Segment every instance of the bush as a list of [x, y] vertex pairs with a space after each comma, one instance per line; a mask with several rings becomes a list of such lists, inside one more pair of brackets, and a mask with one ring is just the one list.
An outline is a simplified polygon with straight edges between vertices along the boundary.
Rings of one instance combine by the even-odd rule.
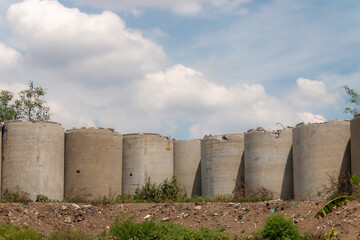
[[6, 202], [13, 203], [20, 202], [24, 203], [31, 202], [33, 201], [29, 198], [29, 194], [20, 190], [21, 189], [17, 188], [16, 191], [9, 191], [6, 189], [3, 196], [2, 201], [2, 202]]
[[76, 231], [72, 229], [66, 228], [67, 229], [63, 229], [56, 232], [51, 233], [46, 239], [51, 240], [92, 240], [93, 238], [92, 236], [87, 234], [80, 231]]
[[303, 237], [305, 236], [301, 236], [297, 228], [292, 222], [290, 219], [285, 219], [282, 214], [278, 214], [267, 218], [266, 223], [263, 228], [259, 230], [252, 233], [247, 237], [244, 239], [261, 240], [294, 240], [307, 239]]
[[285, 219], [283, 215], [279, 214], [267, 218], [266, 223], [262, 231], [262, 236], [266, 239], [272, 240], [273, 239], [288, 239], [295, 240], [300, 238], [300, 236], [299, 232], [297, 228], [292, 222], [290, 219]]
[[22, 229], [18, 226], [13, 225], [9, 223], [1, 222], [0, 223], [0, 239], [22, 240], [24, 239], [35, 240], [40, 240], [44, 237], [33, 228], [31, 227], [26, 227]]
[[141, 188], [136, 189], [135, 193], [134, 198], [135, 201], [158, 202], [169, 202], [182, 201], [185, 197], [185, 196], [180, 187], [178, 183], [176, 178], [173, 176], [171, 180], [166, 179], [159, 185], [155, 184], [151, 184], [150, 179], [149, 177], [148, 180], [145, 185]]
[[115, 237], [121, 239], [130, 239], [134, 240], [143, 239], [153, 240], [151, 239], [168, 240], [229, 240], [232, 238], [225, 233], [219, 231], [212, 231], [208, 229], [195, 230], [191, 230], [183, 226], [169, 222], [163, 222], [145, 221], [141, 223], [136, 223], [129, 219], [122, 221], [118, 218], [112, 226], [110, 230], [110, 236]]

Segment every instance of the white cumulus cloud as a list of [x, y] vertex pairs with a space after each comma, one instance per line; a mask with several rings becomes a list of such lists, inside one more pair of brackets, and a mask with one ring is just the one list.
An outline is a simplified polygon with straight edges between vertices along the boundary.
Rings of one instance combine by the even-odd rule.
[[297, 88], [288, 95], [289, 101], [295, 106], [302, 108], [317, 108], [336, 103], [340, 96], [336, 93], [329, 93], [323, 81], [319, 81], [311, 80], [303, 78], [297, 78]]
[[11, 70], [15, 68], [18, 68], [21, 60], [21, 54], [14, 49], [11, 48], [6, 46], [5, 44], [0, 42], [0, 71], [9, 70]]
[[[200, 72], [182, 65], [176, 65], [163, 71], [147, 75], [143, 81], [138, 83], [137, 94], [134, 95], [133, 100], [139, 111], [143, 112], [147, 120], [151, 119], [154, 122], [161, 122], [165, 119], [172, 119], [175, 121], [187, 121], [190, 125], [188, 130], [189, 134], [192, 138], [197, 138], [201, 137], [205, 134], [218, 134], [228, 132], [241, 132], [254, 127], [261, 126], [270, 129], [278, 128], [277, 124], [278, 122], [284, 125], [294, 125], [300, 121], [315, 122], [320, 121], [316, 118], [323, 118], [322, 116], [313, 114], [309, 112], [304, 112], [305, 106], [296, 106], [284, 99], [277, 98], [267, 94], [264, 88], [261, 84], [238, 84], [227, 87], [210, 81]], [[312, 94], [301, 96], [303, 101], [312, 101]], [[301, 92], [304, 90], [302, 84], [298, 84], [295, 92]], [[332, 103], [331, 102], [324, 102], [322, 106]]]
[[[8, 21], [17, 41], [21, 41], [23, 48], [15, 50], [0, 43], [0, 61], [7, 64], [8, 68], [24, 65], [24, 72], [20, 79], [34, 80], [36, 85], [48, 89], [47, 99], [53, 114], [53, 119], [62, 123], [65, 128], [98, 126], [114, 128], [121, 133], [138, 132], [155, 132], [173, 136], [179, 135], [199, 138], [206, 134], [218, 134], [230, 132], [242, 132], [255, 127], [262, 126], [268, 129], [278, 128], [277, 122], [283, 125], [293, 125], [302, 121], [315, 121], [323, 117], [316, 111], [328, 108], [337, 101], [338, 95], [327, 89], [325, 82], [299, 78], [290, 93], [285, 97], [269, 95], [263, 84], [253, 82], [249, 84], [244, 83], [246, 77], [239, 75], [242, 79], [241, 83], [231, 84], [220, 83], [225, 77], [221, 75], [209, 81], [210, 76], [196, 69], [179, 64], [168, 67], [167, 57], [162, 46], [143, 36], [139, 31], [127, 28], [123, 20], [114, 13], [107, 11], [100, 14], [89, 14], [81, 12], [75, 8], [66, 8], [57, 1], [26, 0], [12, 5], [7, 12]], [[197, 5], [201, 9], [209, 5], [224, 8], [231, 3], [241, 8], [243, 1], [213, 0], [197, 0], [192, 3], [188, 0], [174, 4], [178, 12], [182, 4], [185, 12], [198, 11], [195, 6], [191, 11], [191, 4]], [[15, 92], [24, 89], [27, 85], [11, 82], [11, 84], [0, 84], [0, 89], [9, 89]], [[132, 1], [123, 1], [130, 8], [145, 7], [145, 0]], [[150, 1], [158, 7], [170, 8], [164, 0]], [[167, 37], [160, 29], [155, 29], [155, 35]], [[108, 0], [103, 4], [117, 4], [121, 3]]]
[[161, 46], [150, 40], [143, 37], [139, 31], [126, 28], [125, 24], [120, 17], [113, 13], [108, 11], [98, 14], [85, 14], [75, 8], [71, 9], [65, 7], [56, 1], [27, 0], [23, 2], [11, 5], [7, 13], [7, 18], [14, 33], [25, 42], [26, 50], [25, 56], [29, 64], [34, 64], [40, 69], [48, 71], [56, 71], [63, 76], [64, 80], [81, 79], [88, 84], [122, 84], [127, 81], [142, 78], [147, 72], [161, 69], [168, 60]]

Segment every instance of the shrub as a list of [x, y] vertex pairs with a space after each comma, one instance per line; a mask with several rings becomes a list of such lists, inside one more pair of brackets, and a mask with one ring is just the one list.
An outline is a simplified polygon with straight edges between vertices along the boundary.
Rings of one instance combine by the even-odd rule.
[[19, 188], [15, 188], [17, 189], [14, 191], [8, 191], [7, 188], [4, 192], [3, 199], [2, 197], [2, 202], [7, 202], [11, 203], [20, 202], [24, 203], [31, 202], [33, 201], [29, 198], [29, 194], [20, 190]]
[[52, 233], [45, 239], [52, 240], [92, 240], [93, 238], [92, 236], [87, 234], [80, 231], [73, 230], [73, 229], [66, 228]]
[[55, 202], [57, 201], [49, 199], [46, 195], [39, 194], [38, 196], [37, 194], [36, 201], [37, 202], [42, 202], [44, 203]]
[[135, 201], [158, 202], [169, 202], [182, 201], [185, 197], [178, 183], [176, 178], [173, 176], [171, 180], [165, 179], [162, 183], [158, 185], [154, 183], [155, 184], [151, 184], [150, 179], [149, 177], [148, 180], [145, 185], [141, 188], [136, 189], [135, 193], [134, 198]]
[[168, 222], [163, 222], [145, 221], [141, 223], [136, 223], [129, 219], [123, 221], [118, 218], [112, 226], [110, 230], [110, 235], [117, 238], [122, 239], [131, 239], [135, 240], [142, 239], [146, 239], [153, 240], [151, 239], [168, 240], [229, 240], [232, 238], [228, 235], [220, 231], [212, 231], [208, 229], [195, 230], [191, 230], [181, 225]]
[[4, 239], [21, 240], [25, 239], [34, 240], [40, 240], [44, 237], [33, 228], [31, 227], [26, 227], [22, 229], [18, 226], [13, 225], [9, 223], [1, 222], [0, 223], [0, 239]]
[[278, 214], [278, 215], [271, 216], [267, 218], [266, 223], [263, 228], [259, 230], [252, 233], [247, 237], [244, 239], [260, 240], [264, 239], [265, 240], [295, 240], [306, 239], [306, 237], [300, 235], [300, 234], [297, 228], [292, 222], [290, 219], [285, 219], [282, 214]]
[[297, 228], [292, 222], [290, 219], [285, 219], [283, 215], [279, 214], [267, 218], [266, 223], [262, 231], [262, 236], [266, 239], [288, 239], [295, 240], [300, 238], [300, 236], [299, 232]]

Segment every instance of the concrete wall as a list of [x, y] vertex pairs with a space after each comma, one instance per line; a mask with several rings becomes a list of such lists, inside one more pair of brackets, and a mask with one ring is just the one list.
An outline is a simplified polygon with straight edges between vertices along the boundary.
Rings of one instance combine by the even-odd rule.
[[177, 179], [181, 187], [184, 191], [188, 197], [201, 196], [201, 168], [200, 164], [201, 156], [201, 140], [174, 140], [174, 175]]
[[358, 114], [351, 120], [350, 124], [351, 128], [351, 165], [352, 175], [356, 174], [360, 179], [360, 114]]
[[77, 197], [88, 200], [96, 199], [104, 197], [112, 198], [122, 193], [122, 136], [113, 130], [107, 129], [97, 129], [92, 128], [88, 129], [74, 129], [70, 130], [65, 133], [65, 196], [70, 198]]
[[2, 195], [6, 191], [22, 191], [28, 193], [31, 199], [35, 200], [37, 195], [41, 194], [45, 195], [51, 199], [62, 200], [64, 192], [64, 131], [60, 124], [49, 122], [31, 122], [12, 121], [5, 122], [3, 132], [2, 184]]
[[228, 135], [216, 136], [206, 136], [201, 141], [201, 169], [202, 195], [205, 196], [214, 197], [218, 195], [224, 195], [239, 194], [244, 183], [244, 170], [243, 163], [244, 141], [244, 134], [226, 134]]
[[292, 128], [288, 128], [274, 132], [265, 131], [262, 127], [256, 129], [250, 130], [244, 135], [245, 149], [245, 156], [244, 160], [245, 174], [245, 195], [248, 196], [255, 194], [258, 190], [258, 188], [264, 188], [271, 192], [275, 199], [291, 199], [294, 197], [293, 186], [293, 173], [292, 150]]
[[149, 177], [151, 182], [159, 184], [163, 182], [163, 180], [172, 178], [173, 174], [173, 141], [167, 137], [157, 134], [128, 134], [123, 136], [123, 193], [128, 194], [133, 194], [137, 188], [139, 188], [144, 185]]
[[324, 187], [331, 187], [330, 177], [337, 179], [342, 175], [350, 172], [350, 122], [334, 120], [326, 123], [306, 124], [298, 124], [293, 131], [293, 158], [294, 180], [294, 195], [296, 200], [304, 199], [310, 200], [326, 198], [322, 194]]

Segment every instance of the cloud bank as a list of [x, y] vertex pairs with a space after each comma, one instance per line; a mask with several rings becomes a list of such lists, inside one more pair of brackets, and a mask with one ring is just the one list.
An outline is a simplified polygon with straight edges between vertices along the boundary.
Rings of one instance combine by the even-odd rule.
[[[215, 81], [199, 70], [183, 64], [171, 64], [162, 46], [142, 35], [138, 30], [128, 28], [123, 20], [113, 12], [105, 11], [100, 14], [90, 14], [82, 12], [75, 8], [68, 8], [55, 1], [28, 0], [10, 6], [7, 12], [7, 22], [21, 48], [17, 50], [0, 43], [0, 61], [7, 64], [0, 65], [0, 75], [12, 69], [23, 68], [20, 80], [12, 80], [1, 88], [18, 90], [27, 80], [34, 80], [36, 84], [48, 89], [48, 102], [53, 114], [53, 119], [62, 123], [65, 128], [102, 126], [114, 128], [121, 133], [138, 132], [155, 132], [181, 138], [199, 138], [206, 134], [218, 134], [230, 132], [242, 132], [255, 127], [262, 126], [268, 129], [278, 128], [277, 122], [283, 125], [293, 125], [302, 121], [318, 121], [323, 118], [321, 111], [330, 108], [340, 97], [334, 90], [329, 91], [324, 81], [301, 78], [290, 80], [294, 83], [286, 95], [280, 97], [269, 94], [262, 83], [246, 83], [229, 84], [221, 83], [221, 79]], [[185, 10], [189, 12], [202, 10], [207, 4], [224, 7], [230, 4], [240, 5], [247, 1], [197, 1], [176, 3], [173, 8], [186, 9], [193, 4], [198, 5], [200, 10]], [[130, 7], [143, 6], [145, 1], [123, 1], [124, 6]], [[150, 2], [162, 6], [168, 4], [159, 0]], [[109, 0], [106, 4], [117, 4]]]

